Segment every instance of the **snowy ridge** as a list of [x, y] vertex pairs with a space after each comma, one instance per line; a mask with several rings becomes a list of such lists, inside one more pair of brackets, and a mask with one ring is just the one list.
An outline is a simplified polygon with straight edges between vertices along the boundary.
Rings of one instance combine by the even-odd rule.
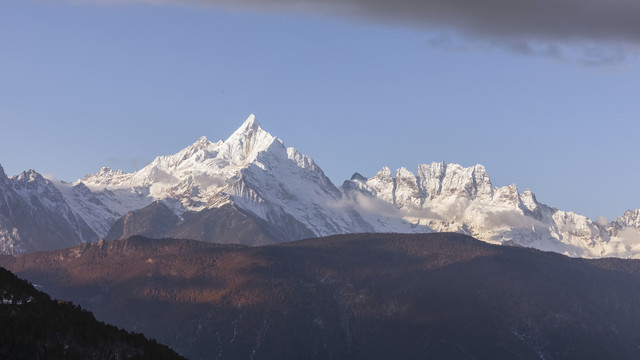
[[16, 176], [8, 178], [0, 166], [0, 252], [9, 254], [40, 250], [51, 249], [62, 246], [71, 246], [86, 241], [97, 240], [97, 236], [70, 205], [66, 201], [63, 195], [52, 182], [33, 170], [26, 171]]
[[[230, 202], [270, 223], [289, 225], [293, 221], [309, 230], [308, 235], [325, 235], [354, 231], [372, 231], [371, 227], [349, 208], [327, 207], [326, 204], [338, 202], [342, 195], [312, 159], [292, 148], [287, 148], [282, 141], [262, 129], [253, 114], [231, 136], [224, 141], [213, 143], [203, 136], [193, 144], [174, 155], [157, 157], [154, 161], [139, 171], [129, 174], [104, 168], [96, 174], [87, 176], [73, 184], [73, 191], [65, 191], [75, 206], [82, 209], [83, 218], [99, 235], [104, 236], [115, 219], [133, 210], [141, 208], [157, 200], [164, 201], [178, 216], [187, 211], [200, 211], [208, 208], [219, 207]], [[90, 190], [93, 201], [84, 201], [77, 195], [83, 186]]]
[[370, 179], [356, 173], [338, 189], [313, 160], [262, 129], [256, 117], [252, 115], [224, 141], [212, 142], [203, 137], [174, 155], [160, 156], [139, 171], [128, 173], [106, 167], [71, 184], [44, 178], [33, 171], [8, 179], [0, 166], [0, 252], [26, 252], [43, 246], [29, 243], [31, 235], [24, 236], [24, 224], [17, 224], [12, 213], [23, 208], [37, 208], [40, 215], [61, 226], [60, 234], [72, 237], [75, 243], [106, 236], [113, 224], [127, 213], [141, 209], [157, 201], [165, 205], [178, 217], [230, 205], [273, 227], [282, 241], [342, 233], [369, 232], [412, 232], [451, 231], [464, 233], [491, 243], [526, 246], [581, 257], [640, 257], [640, 210], [629, 211], [608, 224], [599, 224], [579, 214], [562, 211], [540, 203], [529, 189], [520, 192], [515, 185], [494, 187], [485, 168], [481, 164], [466, 168], [456, 164], [435, 163], [418, 165], [415, 173], [403, 167], [393, 172], [385, 166]]
[[397, 169], [394, 176], [386, 166], [373, 177], [367, 179], [358, 174], [342, 186], [344, 193], [359, 193], [382, 200], [398, 209], [398, 216], [413, 224], [429, 227], [436, 231], [451, 231], [465, 233], [487, 242], [499, 244], [513, 244], [582, 257], [640, 257], [640, 210], [628, 211], [621, 217], [608, 224], [597, 224], [587, 217], [571, 212], [562, 211], [538, 202], [529, 188], [520, 193], [515, 185], [494, 188], [484, 167], [480, 165], [465, 168], [455, 164], [433, 163], [419, 165], [416, 174], [404, 168]]

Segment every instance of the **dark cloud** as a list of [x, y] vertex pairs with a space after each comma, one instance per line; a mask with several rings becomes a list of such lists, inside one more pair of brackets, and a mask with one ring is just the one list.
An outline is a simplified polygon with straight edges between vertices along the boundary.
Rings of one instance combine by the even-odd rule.
[[[624, 42], [640, 43], [640, 1], [634, 0], [301, 0], [190, 0], [194, 3], [209, 4], [231, 8], [278, 12], [283, 11], [304, 11], [342, 17], [360, 18], [366, 20], [427, 27], [437, 29], [444, 28], [469, 35], [489, 38], [567, 41]], [[142, 0], [148, 2], [182, 2], [177, 0]]]
[[637, 54], [640, 47], [640, 0], [635, 0], [93, 0], [103, 2], [139, 2], [161, 4], [187, 4], [210, 5], [233, 10], [272, 12], [276, 13], [299, 12], [381, 23], [423, 28], [444, 34], [428, 41], [428, 45], [441, 50], [458, 52], [481, 51], [498, 48], [515, 54], [551, 58], [555, 60], [576, 62], [587, 66], [616, 65], [623, 62], [631, 53]]
[[590, 66], [613, 65], [622, 63], [626, 60], [627, 52], [622, 46], [610, 46], [608, 47], [595, 46], [584, 48], [584, 55], [581, 59], [581, 64]]
[[460, 36], [454, 36], [449, 33], [441, 33], [427, 40], [427, 45], [432, 48], [443, 51], [455, 53], [464, 53], [490, 51], [497, 48], [517, 55], [541, 57], [563, 62], [572, 62], [587, 66], [615, 66], [624, 63], [630, 54], [637, 54], [640, 46], [631, 44], [626, 45], [602, 42], [577, 42], [553, 40], [543, 41], [535, 41], [523, 39], [483, 39]]

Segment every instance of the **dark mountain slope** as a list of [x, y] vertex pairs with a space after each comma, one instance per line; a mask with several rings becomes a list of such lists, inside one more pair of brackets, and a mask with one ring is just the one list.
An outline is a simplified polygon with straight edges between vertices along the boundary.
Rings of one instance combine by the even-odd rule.
[[193, 359], [420, 359], [431, 358], [462, 359], [640, 359], [640, 282], [638, 261], [610, 259], [591, 261], [523, 248], [493, 246], [459, 234], [361, 234], [330, 237], [257, 248], [182, 240], [154, 240], [136, 237], [125, 240], [89, 244], [71, 249], [0, 258], [0, 264], [41, 285], [54, 296], [73, 300], [94, 311], [98, 318], [154, 337]]
[[141, 209], [129, 212], [117, 220], [112, 226], [105, 238], [107, 240], [113, 240], [137, 235], [154, 238], [162, 238], [172, 228], [178, 224], [180, 220], [166, 205], [158, 201], [156, 201], [151, 204]]
[[0, 268], [0, 347], [0, 359], [169, 359], [183, 359], [167, 347], [148, 340], [142, 334], [134, 334], [97, 321], [91, 313], [69, 303], [51, 300], [49, 296], [37, 290], [27, 282], [18, 278], [7, 270]]
[[[207, 242], [224, 243], [242, 243], [248, 245], [261, 245], [274, 244], [290, 238], [275, 226], [252, 214], [239, 209], [231, 204], [224, 205], [218, 208], [207, 209], [196, 212], [186, 212], [179, 219], [163, 202], [154, 202], [146, 207], [126, 214], [114, 223], [105, 239], [110, 240], [120, 239], [138, 235], [147, 237], [158, 238], [167, 237], [179, 239], [193, 239]], [[299, 231], [298, 237], [313, 236], [312, 232], [307, 229]], [[291, 224], [292, 232], [302, 227], [298, 224]]]

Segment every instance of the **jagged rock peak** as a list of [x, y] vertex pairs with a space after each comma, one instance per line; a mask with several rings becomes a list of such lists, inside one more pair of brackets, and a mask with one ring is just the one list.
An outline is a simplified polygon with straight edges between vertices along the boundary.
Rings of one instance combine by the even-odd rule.
[[95, 175], [97, 176], [106, 175], [120, 175], [125, 173], [121, 170], [113, 170], [109, 167], [107, 166], [105, 166], [101, 168], [100, 169]]
[[631, 217], [636, 218], [640, 218], [640, 209], [636, 209], [634, 210], [627, 210], [624, 214], [623, 216], [631, 218]]
[[18, 182], [24, 183], [29, 182], [37, 181], [41, 180], [45, 180], [41, 175], [34, 170], [32, 169], [28, 169], [30, 170], [24, 171], [20, 174], [14, 177], [14, 179]]
[[[179, 165], [183, 161], [192, 157], [193, 155], [202, 150], [214, 152], [216, 148], [221, 144], [221, 142], [215, 143], [211, 143], [206, 136], [201, 136], [198, 140], [191, 145], [174, 155], [162, 156], [156, 158], [153, 163], [158, 163], [164, 161], [168, 162], [166, 165], [170, 167]], [[202, 161], [207, 156], [201, 158]]]
[[615, 220], [614, 219], [614, 223], [620, 226], [626, 226], [635, 228], [640, 229], [640, 209], [636, 209], [634, 210], [628, 210], [622, 215]]
[[207, 146], [211, 143], [206, 136], [202, 136], [191, 146], [204, 147], [202, 146]]
[[355, 172], [350, 179], [350, 180], [355, 181], [365, 182], [368, 180], [364, 176], [357, 172]]
[[411, 178], [415, 177], [415, 174], [414, 174], [410, 171], [404, 167], [400, 167], [396, 172], [396, 178]]
[[486, 169], [485, 169], [484, 165], [480, 164], [476, 164], [474, 167], [474, 171], [480, 173], [486, 173]]
[[265, 131], [261, 128], [260, 124], [254, 114], [251, 114], [244, 122], [225, 142], [225, 143], [229, 141], [234, 139], [245, 138], [250, 138], [259, 133]]
[[[538, 204], [535, 194], [528, 188], [527, 187], [520, 195], [521, 200], [526, 203]], [[511, 185], [515, 187], [515, 184]]]
[[391, 178], [392, 176], [391, 171], [389, 167], [383, 166], [379, 172], [377, 173], [375, 177], [378, 178]]
[[248, 118], [245, 121], [240, 128], [241, 129], [249, 129], [255, 131], [261, 128], [260, 124], [255, 115], [254, 114], [250, 114]]
[[233, 164], [242, 164], [253, 161], [259, 152], [267, 150], [275, 141], [282, 142], [267, 132], [262, 129], [255, 116], [252, 114], [245, 121], [231, 136], [224, 141], [224, 147], [223, 156], [229, 160]]
[[94, 174], [89, 174], [85, 175], [82, 179], [75, 181], [74, 185], [78, 183], [82, 182], [86, 184], [99, 185], [108, 185], [114, 182], [115, 178], [127, 176], [122, 170], [117, 170], [115, 171], [108, 167], [104, 165], [99, 171]]
[[6, 177], [7, 178], [3, 168], [0, 164], [0, 183], [4, 183], [6, 181]]
[[[418, 172], [422, 172], [420, 171], [426, 172], [430, 171], [436, 173], [440, 173], [444, 174], [447, 168], [448, 164], [443, 161], [441, 162], [433, 162], [430, 164], [419, 164], [418, 167]], [[453, 165], [457, 165], [455, 164], [450, 164]]]

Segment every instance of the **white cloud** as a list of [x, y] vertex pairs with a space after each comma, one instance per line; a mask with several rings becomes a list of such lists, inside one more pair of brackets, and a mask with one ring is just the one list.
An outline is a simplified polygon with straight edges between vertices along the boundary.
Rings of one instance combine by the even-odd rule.
[[608, 218], [603, 216], [600, 216], [595, 219], [596, 224], [597, 224], [601, 226], [605, 226], [609, 225], [610, 222]]

